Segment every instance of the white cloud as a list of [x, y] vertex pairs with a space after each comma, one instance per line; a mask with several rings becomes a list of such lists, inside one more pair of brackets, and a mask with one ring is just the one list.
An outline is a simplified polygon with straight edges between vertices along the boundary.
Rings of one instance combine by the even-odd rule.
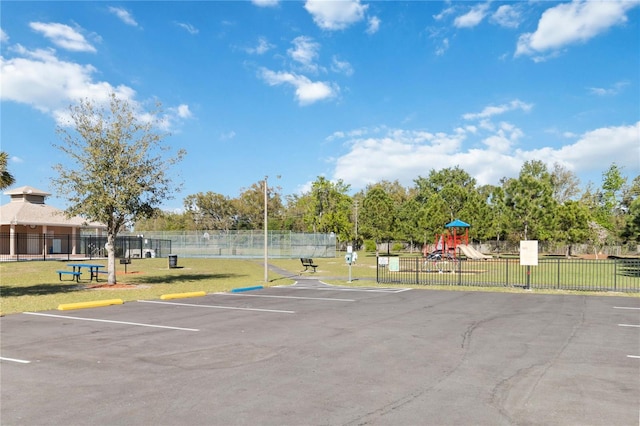
[[311, 38], [306, 36], [298, 36], [291, 43], [295, 46], [286, 51], [293, 60], [304, 66], [305, 69], [311, 71], [317, 71], [317, 65], [313, 63], [319, 56], [318, 52], [321, 46]]
[[1, 27], [0, 30], [0, 42], [2, 43], [6, 43], [9, 41], [9, 37]]
[[184, 29], [191, 34], [194, 35], [199, 33], [199, 29], [192, 25], [188, 23], [176, 22], [178, 23], [175, 24]]
[[349, 62], [345, 61], [340, 61], [335, 55], [332, 59], [332, 63], [331, 68], [334, 72], [343, 74], [348, 76], [352, 75], [354, 71], [353, 68]]
[[584, 42], [598, 35], [611, 27], [627, 21], [626, 12], [630, 9], [639, 5], [639, 1], [595, 1], [575, 0], [570, 3], [565, 3], [549, 8], [542, 14], [535, 32], [522, 34], [519, 38], [515, 55], [533, 55], [541, 53], [556, 51], [567, 45], [579, 42]]
[[223, 141], [234, 139], [236, 135], [236, 132], [234, 131], [230, 131], [220, 135], [219, 139]]
[[109, 7], [109, 12], [110, 12], [115, 15], [124, 23], [131, 26], [138, 27], [138, 23], [136, 21], [130, 13], [130, 12], [123, 8], [113, 7]]
[[314, 21], [321, 29], [334, 31], [335, 30], [341, 30], [346, 28], [353, 24], [362, 20], [368, 7], [367, 5], [362, 5], [359, 0], [345, 0], [337, 1], [315, 0], [307, 0], [304, 7], [312, 16]]
[[278, 5], [279, 4], [279, 0], [251, 0], [254, 5], [260, 7], [274, 7]]
[[247, 53], [252, 54], [261, 55], [267, 52], [276, 46], [268, 42], [268, 40], [264, 37], [259, 37], [257, 44], [255, 47], [251, 47], [244, 49]]
[[11, 162], [14, 163], [24, 163], [24, 160], [20, 157], [16, 156], [12, 156], [10, 159]]
[[287, 84], [295, 88], [295, 95], [300, 105], [308, 105], [323, 100], [335, 97], [339, 92], [339, 88], [333, 84], [319, 81], [315, 82], [304, 76], [286, 72], [276, 72], [262, 68], [259, 76], [268, 84], [272, 86]]
[[108, 92], [115, 92], [127, 98], [135, 92], [126, 86], [114, 87], [106, 82], [93, 82], [93, 75], [97, 70], [91, 65], [83, 65], [58, 59], [53, 50], [28, 50], [19, 45], [14, 49], [20, 56], [10, 59], [0, 58], [0, 74], [3, 85], [1, 99], [30, 105], [42, 112], [58, 116], [64, 115], [68, 105], [80, 99], [88, 97], [93, 98], [108, 99]]
[[31, 22], [29, 25], [33, 30], [42, 34], [57, 46], [68, 50], [82, 52], [96, 52], [96, 49], [86, 40], [84, 36], [74, 29], [67, 25], [58, 23]]
[[525, 112], [530, 111], [533, 106], [532, 104], [528, 104], [516, 99], [506, 104], [495, 106], [488, 106], [484, 108], [481, 112], [477, 113], [467, 113], [462, 116], [466, 120], [482, 119], [491, 117], [495, 115], [499, 115], [510, 111], [517, 110], [521, 110]]
[[571, 164], [573, 169], [577, 171], [602, 171], [603, 165], [615, 163], [631, 171], [632, 176], [640, 174], [640, 121], [632, 125], [613, 126], [601, 128], [583, 133], [576, 142], [558, 149], [548, 148], [543, 148], [530, 151], [518, 151], [517, 155], [525, 160], [534, 159], [541, 159], [548, 164], [555, 162], [566, 164]]
[[369, 18], [368, 22], [368, 26], [366, 32], [368, 34], [375, 34], [379, 29], [381, 22], [379, 18], [374, 16], [374, 17]]
[[434, 20], [438, 21], [443, 19], [449, 15], [455, 13], [456, 9], [453, 5], [442, 10], [443, 11], [436, 15], [433, 15]]
[[[142, 111], [140, 104], [135, 98], [136, 92], [131, 88], [124, 85], [114, 86], [107, 81], [94, 81], [94, 75], [98, 73], [96, 67], [62, 60], [57, 57], [52, 49], [28, 50], [17, 44], [12, 50], [17, 56], [8, 59], [0, 56], [0, 79], [3, 85], [0, 95], [0, 101], [9, 101], [28, 105], [54, 118], [59, 125], [70, 123], [69, 106], [83, 99], [90, 99], [98, 105], [107, 105], [111, 93], [115, 93], [117, 97], [127, 100], [134, 110]], [[169, 114], [162, 118], [166, 129], [178, 119], [191, 117], [191, 113], [188, 106], [184, 104], [174, 108], [168, 108]], [[137, 118], [150, 121], [155, 118], [141, 111]]]
[[474, 6], [466, 14], [456, 17], [454, 21], [454, 26], [458, 28], [469, 28], [477, 26], [485, 17], [489, 8], [489, 3], [485, 3]]
[[491, 17], [491, 21], [503, 27], [508, 28], [517, 28], [522, 20], [521, 15], [519, 10], [515, 6], [509, 5], [502, 5], [495, 11]]
[[180, 104], [175, 110], [176, 113], [178, 117], [183, 118], [191, 118], [192, 114], [190, 110], [188, 105], [184, 104]]
[[508, 152], [513, 145], [524, 135], [520, 129], [509, 123], [502, 122], [495, 134], [491, 135], [483, 140], [483, 142], [489, 149], [489, 151], [501, 153]]
[[624, 87], [629, 85], [629, 81], [621, 81], [616, 83], [612, 87], [606, 88], [597, 88], [595, 87], [589, 88], [590, 93], [595, 95], [602, 96], [612, 96], [616, 95], [620, 93]]
[[[640, 122], [633, 125], [605, 127], [586, 132], [574, 143], [557, 149], [549, 147], [527, 150], [513, 147], [524, 135], [520, 129], [510, 123], [500, 123], [492, 134], [475, 134], [469, 129], [459, 128], [450, 133], [435, 133], [390, 129], [384, 129], [383, 133], [378, 135], [358, 129], [358, 135], [352, 135], [348, 132], [336, 132], [329, 139], [333, 141], [343, 140], [348, 152], [334, 160], [334, 169], [332, 179], [342, 179], [351, 184], [356, 190], [381, 180], [396, 180], [409, 187], [417, 176], [427, 176], [431, 169], [439, 170], [443, 168], [459, 166], [476, 179], [479, 184], [498, 184], [502, 177], [516, 177], [524, 161], [539, 160], [552, 167], [555, 162], [566, 164], [577, 173], [600, 172], [603, 164], [610, 164], [614, 162], [634, 174], [640, 174]], [[472, 142], [471, 137], [480, 142], [469, 149], [464, 149], [462, 143]]]
[[449, 39], [447, 38], [443, 38], [439, 46], [437, 46], [435, 53], [438, 56], [442, 56], [448, 50], [449, 46]]

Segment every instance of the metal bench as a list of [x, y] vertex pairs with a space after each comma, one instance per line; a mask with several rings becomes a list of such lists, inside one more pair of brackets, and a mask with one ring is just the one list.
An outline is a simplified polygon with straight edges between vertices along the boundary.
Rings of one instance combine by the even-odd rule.
[[74, 280], [77, 282], [79, 282], [80, 275], [82, 274], [81, 272], [77, 271], [57, 270], [59, 271], [55, 271], [59, 274], [59, 280], [62, 281], [62, 275], [72, 275], [72, 281]]
[[316, 267], [317, 269], [318, 265], [314, 264], [313, 259], [309, 258], [300, 258], [303, 267], [304, 266], [305, 267], [305, 271], [307, 271], [309, 267], [313, 268], [313, 272], [316, 272]]

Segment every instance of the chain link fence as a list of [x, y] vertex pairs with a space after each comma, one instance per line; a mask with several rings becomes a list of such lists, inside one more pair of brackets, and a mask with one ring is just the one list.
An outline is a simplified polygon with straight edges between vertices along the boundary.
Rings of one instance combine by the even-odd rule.
[[[15, 233], [12, 237], [10, 233], [0, 233], [0, 261], [49, 260], [66, 260], [82, 258], [92, 259], [97, 258], [105, 258], [107, 255], [105, 247], [107, 236], [83, 235], [63, 235]], [[115, 243], [115, 255], [119, 258], [143, 258], [164, 257], [171, 253], [171, 241], [167, 240], [148, 238], [137, 236], [117, 236]]]
[[[171, 241], [171, 249], [173, 254], [188, 258], [205, 257], [237, 258], [264, 258], [264, 250], [265, 236], [263, 231], [146, 231], [135, 236], [140, 238], [166, 240]], [[267, 231], [267, 241], [268, 257], [273, 258], [289, 258], [312, 257], [322, 258], [335, 257], [336, 253], [336, 235], [331, 233], [299, 233], [287, 231]]]

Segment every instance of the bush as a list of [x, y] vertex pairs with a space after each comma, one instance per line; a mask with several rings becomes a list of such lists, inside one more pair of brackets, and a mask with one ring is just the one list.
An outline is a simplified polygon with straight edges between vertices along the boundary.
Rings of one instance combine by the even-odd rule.
[[366, 240], [365, 239], [364, 244], [365, 251], [370, 252], [374, 252], [377, 250], [377, 246], [374, 240]]

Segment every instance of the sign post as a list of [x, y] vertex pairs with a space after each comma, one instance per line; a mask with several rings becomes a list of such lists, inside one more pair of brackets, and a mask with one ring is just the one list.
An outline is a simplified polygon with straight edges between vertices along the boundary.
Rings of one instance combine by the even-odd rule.
[[520, 242], [520, 266], [526, 266], [526, 282], [525, 289], [530, 289], [531, 266], [538, 266], [538, 240], [524, 240]]
[[347, 246], [347, 252], [345, 256], [345, 260], [348, 265], [349, 271], [349, 277], [348, 282], [351, 283], [352, 281], [352, 270], [353, 252], [353, 248], [351, 245]]

